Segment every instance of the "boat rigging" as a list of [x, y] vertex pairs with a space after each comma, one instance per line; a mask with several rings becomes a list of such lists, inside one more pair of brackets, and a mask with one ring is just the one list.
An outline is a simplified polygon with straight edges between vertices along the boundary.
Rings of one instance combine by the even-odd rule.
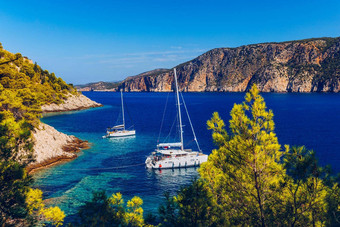
[[161, 143], [157, 144], [157, 148], [147, 158], [145, 162], [147, 168], [155, 169], [176, 168], [191, 167], [198, 166], [202, 163], [207, 161], [208, 155], [202, 153], [200, 149], [188, 111], [184, 101], [183, 96], [181, 96], [183, 101], [184, 106], [192, 129], [195, 141], [198, 147], [198, 151], [193, 151], [190, 149], [184, 149], [183, 133], [183, 129], [180, 103], [180, 99], [177, 79], [176, 68], [174, 68], [174, 76], [176, 91], [176, 101], [178, 116], [179, 126], [180, 142], [170, 143]]

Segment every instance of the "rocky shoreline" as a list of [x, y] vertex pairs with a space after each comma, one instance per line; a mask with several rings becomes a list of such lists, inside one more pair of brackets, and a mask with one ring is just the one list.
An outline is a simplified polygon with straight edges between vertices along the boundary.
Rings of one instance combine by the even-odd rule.
[[[38, 170], [68, 161], [72, 160], [78, 157], [77, 153], [78, 153], [83, 149], [88, 149], [90, 146], [89, 142], [80, 139], [72, 135], [67, 135], [58, 131], [53, 127], [43, 123], [40, 123], [38, 127], [32, 132], [33, 134], [34, 145], [33, 150], [34, 152], [35, 162], [29, 165], [26, 169], [28, 173], [33, 173]], [[43, 113], [71, 111], [103, 106], [98, 103], [93, 101], [81, 94], [78, 95], [70, 95], [66, 101], [62, 104], [58, 105], [54, 104], [49, 105], [45, 105], [42, 107]]]
[[41, 108], [43, 113], [58, 112], [73, 111], [86, 109], [96, 107], [101, 107], [102, 105], [92, 100], [81, 94], [77, 94], [79, 95], [69, 95], [65, 101], [64, 102], [64, 103], [58, 105], [56, 104], [43, 105]]

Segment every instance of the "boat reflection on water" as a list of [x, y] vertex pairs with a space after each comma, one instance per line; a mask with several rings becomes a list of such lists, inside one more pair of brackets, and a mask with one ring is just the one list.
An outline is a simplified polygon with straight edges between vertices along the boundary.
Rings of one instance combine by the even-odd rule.
[[155, 181], [157, 186], [161, 189], [165, 191], [176, 191], [179, 189], [178, 185], [185, 185], [190, 184], [192, 180], [199, 177], [199, 175], [198, 171], [199, 167], [191, 167], [190, 168], [186, 168], [164, 169], [148, 169], [147, 167], [147, 177], [156, 179]]
[[131, 136], [121, 137], [110, 137], [106, 139], [111, 143], [119, 143], [133, 141], [136, 139], [136, 135], [129, 135]]

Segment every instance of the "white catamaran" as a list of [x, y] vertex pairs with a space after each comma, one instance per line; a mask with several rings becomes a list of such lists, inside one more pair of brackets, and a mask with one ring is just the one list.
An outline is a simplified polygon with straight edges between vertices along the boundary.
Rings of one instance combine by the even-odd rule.
[[[186, 110], [193, 134], [199, 151], [193, 151], [190, 149], [184, 149], [183, 142], [183, 133], [182, 124], [180, 103], [178, 87], [177, 80], [176, 70], [174, 67], [174, 76], [176, 88], [176, 94], [178, 111], [179, 127], [179, 131], [181, 139], [181, 142], [171, 143], [159, 143], [156, 148], [154, 152], [149, 156], [147, 158], [145, 162], [147, 168], [157, 169], [174, 168], [182, 168], [189, 167], [198, 166], [202, 163], [207, 161], [208, 155], [202, 153], [198, 143], [196, 137], [187, 109]], [[184, 100], [182, 96], [184, 106], [186, 107]]]
[[113, 127], [107, 129], [106, 135], [102, 137], [104, 138], [117, 137], [121, 137], [132, 136], [136, 134], [135, 130], [134, 129], [130, 130], [127, 130], [125, 127], [124, 107], [123, 98], [123, 94], [121, 89], [121, 102], [122, 110], [123, 124], [117, 125]]

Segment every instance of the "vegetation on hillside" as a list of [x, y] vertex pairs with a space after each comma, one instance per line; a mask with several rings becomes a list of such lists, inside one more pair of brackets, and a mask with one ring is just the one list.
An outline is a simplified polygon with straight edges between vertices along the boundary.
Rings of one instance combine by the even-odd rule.
[[[35, 64], [20, 54], [13, 54], [3, 49], [0, 43], [0, 225], [3, 226], [24, 224], [27, 225], [34, 223], [34, 212], [29, 212], [27, 205], [27, 196], [30, 191], [30, 186], [32, 182], [32, 178], [26, 173], [25, 167], [32, 162], [34, 158], [32, 154], [33, 144], [31, 136], [31, 132], [39, 123], [39, 119], [41, 115], [41, 106], [45, 104], [56, 103], [61, 103], [69, 93], [77, 94], [73, 86], [65, 83], [61, 78], [57, 78], [54, 74], [42, 69], [39, 65]], [[41, 215], [45, 216], [47, 221], [52, 220], [57, 210], [53, 210], [45, 208]]]
[[[92, 200], [84, 204], [79, 210], [79, 222], [70, 224], [84, 226], [198, 226], [340, 226], [340, 177], [336, 178], [330, 174], [330, 170], [319, 166], [314, 153], [304, 147], [280, 146], [274, 130], [273, 113], [267, 107], [255, 84], [246, 95], [243, 103], [234, 105], [229, 123], [229, 130], [216, 112], [208, 123], [208, 129], [213, 131], [212, 137], [217, 147], [199, 169], [201, 178], [193, 181], [190, 185], [181, 188], [174, 197], [166, 193], [164, 203], [160, 206], [158, 215], [147, 215], [143, 218], [142, 199], [135, 196], [125, 204], [121, 194], [117, 193], [109, 197], [103, 192], [95, 192]], [[57, 207], [47, 207], [42, 199], [42, 192], [38, 189], [31, 189], [32, 178], [26, 173], [25, 168], [33, 159], [32, 153], [33, 143], [31, 136], [31, 130], [39, 124], [40, 110], [41, 105], [49, 103], [60, 103], [70, 93], [76, 92], [72, 85], [68, 85], [61, 79], [34, 64], [19, 54], [12, 54], [4, 50], [0, 44], [0, 222], [0, 226], [34, 225], [38, 221], [57, 226], [63, 225], [65, 214]]]
[[22, 92], [18, 96], [26, 94], [26, 100], [24, 100], [23, 105], [28, 106], [37, 104], [40, 105], [52, 103], [61, 103], [68, 93], [75, 93], [76, 91], [73, 86], [65, 83], [61, 78], [57, 78], [54, 73], [50, 73], [46, 70], [43, 70], [37, 63], [33, 64], [30, 60], [20, 54], [13, 54], [3, 49], [1, 44], [0, 46], [0, 82], [3, 88], [11, 90], [19, 90]]

